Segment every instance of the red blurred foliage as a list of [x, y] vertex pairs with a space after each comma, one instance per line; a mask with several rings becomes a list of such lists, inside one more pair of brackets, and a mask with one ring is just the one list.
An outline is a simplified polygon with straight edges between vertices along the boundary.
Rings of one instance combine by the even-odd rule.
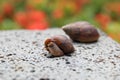
[[23, 28], [31, 30], [43, 30], [48, 28], [48, 26], [49, 26], [46, 18], [47, 18], [45, 13], [43, 11], [31, 10], [33, 11], [23, 12], [19, 12], [15, 14], [15, 19], [14, 19], [19, 25], [23, 26]]
[[48, 23], [46, 22], [35, 22], [33, 23], [32, 23], [26, 27], [26, 29], [31, 30], [44, 30], [48, 28]]
[[17, 12], [14, 17], [14, 20], [20, 25], [24, 28], [25, 27], [28, 25], [28, 21], [27, 16], [25, 12]]
[[47, 18], [45, 13], [42, 11], [32, 10], [34, 11], [28, 11], [27, 13], [29, 21], [34, 22], [41, 22], [46, 21], [46, 17]]
[[48, 28], [47, 16], [46, 16], [45, 12], [41, 11], [34, 10], [32, 11], [27, 12], [28, 17], [29, 21], [29, 25], [25, 27], [27, 28], [25, 29], [34, 30], [44, 30]]
[[105, 30], [110, 22], [111, 22], [111, 17], [109, 15], [103, 14], [98, 14], [95, 16], [95, 20], [100, 24], [102, 29]]
[[74, 1], [76, 6], [76, 11], [78, 12], [82, 9], [84, 5], [90, 3], [91, 0], [76, 0]]
[[3, 15], [6, 17], [12, 17], [14, 12], [14, 8], [12, 4], [8, 3], [5, 3], [3, 6], [2, 11], [3, 9]]
[[4, 16], [0, 15], [0, 24], [2, 22], [4, 18], [2, 17]]
[[62, 9], [55, 9], [53, 12], [52, 16], [56, 19], [59, 19], [63, 17], [64, 15], [64, 13]]

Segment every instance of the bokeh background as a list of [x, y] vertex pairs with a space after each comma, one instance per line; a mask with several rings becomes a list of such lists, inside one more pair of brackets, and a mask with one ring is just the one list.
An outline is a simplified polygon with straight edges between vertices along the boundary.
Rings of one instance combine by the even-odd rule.
[[56, 27], [60, 27], [66, 24], [77, 21], [87, 21], [103, 30], [105, 32], [111, 37], [117, 41], [120, 42], [120, 0], [0, 0], [0, 30], [7, 30], [18, 29], [37, 30], [44, 30], [50, 28]]

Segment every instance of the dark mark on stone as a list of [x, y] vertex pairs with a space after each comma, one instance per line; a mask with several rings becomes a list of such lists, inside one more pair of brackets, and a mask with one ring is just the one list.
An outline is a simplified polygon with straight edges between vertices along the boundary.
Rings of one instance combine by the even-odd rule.
[[113, 56], [120, 59], [120, 55], [115, 55]]
[[69, 62], [68, 59], [63, 59], [67, 62]]
[[66, 64], [70, 64], [70, 62], [66, 62]]
[[32, 55], [34, 52], [31, 52]]
[[0, 75], [2, 75], [4, 74], [0, 72]]
[[51, 55], [52, 56], [47, 56], [47, 58], [55, 58], [55, 57]]
[[22, 40], [22, 42], [25, 42], [25, 40]]
[[30, 43], [26, 41], [25, 43]]
[[71, 54], [64, 54], [66, 55], [64, 56], [71, 57]]
[[4, 56], [0, 56], [0, 58], [4, 58]]
[[25, 61], [25, 59], [20, 59], [23, 61]]
[[58, 60], [57, 58], [56, 60]]
[[47, 54], [44, 54], [44, 56], [47, 56]]
[[95, 54], [92, 54], [93, 57]]
[[112, 64], [115, 65], [116, 65], [115, 62], [111, 61]]
[[34, 45], [37, 46], [39, 46], [39, 44]]
[[13, 80], [16, 80], [16, 78], [13, 78]]
[[87, 49], [92, 49], [92, 47], [87, 47]]
[[80, 72], [75, 72], [78, 74], [80, 74]]
[[9, 55], [5, 55], [8, 56], [12, 56], [12, 54], [7, 54]]
[[76, 71], [76, 69], [71, 69], [74, 71]]
[[25, 49], [23, 47], [20, 49]]
[[2, 60], [0, 61], [3, 63], [6, 61]]
[[63, 57], [62, 59], [64, 60], [66, 58]]
[[94, 71], [90, 68], [87, 68], [86, 70], [90, 71]]
[[48, 78], [41, 78], [38, 80], [51, 80]]
[[85, 57], [82, 58], [89, 61], [92, 61], [92, 59], [89, 59]]
[[24, 47], [30, 47], [28, 45]]
[[16, 53], [13, 53], [13, 55], [16, 55]]
[[32, 72], [32, 73], [36, 71], [34, 70], [29, 71]]
[[117, 49], [116, 50], [116, 51], [120, 51], [120, 48], [119, 48]]
[[38, 35], [41, 35], [41, 33], [39, 32], [35, 33]]
[[10, 59], [10, 61], [15, 61], [12, 59]]
[[88, 58], [84, 57], [83, 58], [83, 59], [88, 60]]
[[60, 63], [57, 63], [58, 66]]
[[33, 40], [32, 44], [36, 44], [38, 42], [34, 41]]

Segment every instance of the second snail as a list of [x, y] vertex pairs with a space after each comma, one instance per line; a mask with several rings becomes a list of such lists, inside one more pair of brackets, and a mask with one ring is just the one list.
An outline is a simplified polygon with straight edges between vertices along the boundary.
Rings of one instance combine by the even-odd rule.
[[81, 21], [83, 22], [77, 22], [69, 24], [66, 25], [61, 28], [65, 31], [65, 32], [73, 41], [86, 42], [94, 42], [98, 40], [100, 35], [99, 34], [97, 30], [94, 26], [89, 23], [85, 21]]

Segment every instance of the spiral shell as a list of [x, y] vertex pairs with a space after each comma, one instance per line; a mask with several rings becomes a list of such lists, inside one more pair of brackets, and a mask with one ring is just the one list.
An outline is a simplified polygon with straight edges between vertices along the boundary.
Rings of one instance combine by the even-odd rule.
[[54, 36], [45, 40], [45, 46], [48, 51], [54, 56], [60, 56], [72, 53], [73, 51], [74, 53], [74, 46], [72, 44], [71, 40], [66, 37], [67, 36], [61, 35], [58, 35]]

